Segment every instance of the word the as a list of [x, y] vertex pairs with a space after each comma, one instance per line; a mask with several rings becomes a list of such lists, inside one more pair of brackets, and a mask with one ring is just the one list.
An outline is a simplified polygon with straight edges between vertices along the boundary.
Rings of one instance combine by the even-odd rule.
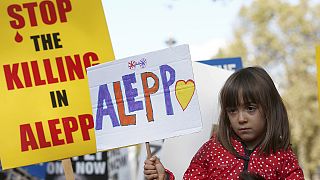
[[[13, 90], [16, 88], [20, 89], [29, 87], [38, 86], [63, 82], [67, 81], [67, 74], [70, 81], [78, 79], [84, 79], [86, 74], [85, 68], [98, 64], [99, 59], [97, 54], [93, 52], [86, 52], [82, 57], [78, 54], [75, 54], [72, 58], [72, 56], [57, 57], [52, 61], [56, 61], [54, 63], [49, 59], [43, 59], [41, 64], [36, 60], [28, 62], [22, 62], [11, 64], [7, 64], [3, 65], [3, 68], [6, 80], [8, 90]], [[45, 74], [41, 73], [38, 66], [43, 66], [44, 71]], [[55, 66], [58, 71], [58, 74], [54, 73], [52, 66]]]
[[[92, 115], [88, 114], [83, 114], [78, 116], [78, 118], [74, 117], [64, 117], [60, 119], [56, 119], [48, 120], [46, 125], [50, 132], [50, 137], [45, 137], [45, 130], [43, 122], [34, 122], [35, 129], [31, 127], [31, 124], [24, 124], [20, 125], [21, 150], [22, 152], [31, 150], [35, 150], [41, 148], [45, 148], [54, 146], [58, 146], [66, 144], [74, 143], [73, 134], [80, 129], [82, 134], [83, 141], [87, 141], [90, 140], [89, 130], [94, 128], [93, 119]], [[62, 137], [63, 133], [64, 135], [63, 139]]]
[[[13, 4], [9, 6], [8, 5], [7, 11], [8, 15], [15, 20], [10, 20], [10, 24], [12, 28], [17, 29], [23, 28], [26, 24], [25, 19], [29, 19], [30, 21], [30, 25], [31, 27], [38, 26], [37, 14], [36, 10], [38, 10], [39, 11], [41, 15], [41, 19], [44, 24], [51, 25], [56, 23], [58, 19], [59, 19], [61, 23], [67, 22], [67, 13], [71, 11], [72, 9], [71, 3], [70, 0], [56, 0], [56, 4], [51, 1], [46, 0], [42, 1], [38, 4], [38, 2], [32, 2], [24, 3], [21, 5], [17, 4]], [[29, 17], [24, 17], [23, 14], [27, 14], [28, 16]], [[25, 11], [27, 12], [22, 12]]]
[[[99, 86], [96, 119], [95, 130], [101, 130], [103, 117], [109, 115], [112, 122], [113, 127], [119, 126], [136, 125], [136, 114], [128, 115], [125, 114], [123, 96], [121, 88], [120, 81], [115, 81], [117, 82], [113, 82], [113, 89], [115, 96], [118, 112], [116, 114], [113, 104], [108, 85], [104, 84]], [[149, 122], [154, 120], [153, 115], [153, 109], [151, 101], [150, 95], [156, 93], [159, 88], [159, 79], [157, 75], [151, 72], [145, 72], [141, 74], [141, 78], [144, 94], [145, 103], [146, 107], [146, 115]], [[161, 65], [159, 69], [160, 69], [160, 73], [162, 82], [164, 95], [165, 105], [167, 115], [173, 115], [173, 109], [171, 101], [170, 91], [170, 87], [175, 81], [175, 70], [171, 66], [167, 65]], [[136, 83], [136, 77], [135, 73], [122, 76], [124, 87], [128, 108], [130, 113], [136, 111], [143, 110], [143, 101], [135, 101], [135, 97], [139, 96], [137, 88], [133, 88], [132, 84]], [[150, 87], [148, 83], [150, 77], [155, 83]], [[170, 74], [168, 79], [167, 74]], [[118, 118], [119, 116], [120, 124]]]
[[[36, 51], [40, 51], [40, 45], [43, 45], [41, 46], [43, 50], [56, 49], [64, 47], [60, 44], [61, 39], [57, 36], [61, 35], [58, 33], [52, 33], [52, 35], [50, 34], [44, 34], [32, 36], [30, 37], [33, 41], [35, 48]], [[41, 41], [38, 40], [41, 39]]]

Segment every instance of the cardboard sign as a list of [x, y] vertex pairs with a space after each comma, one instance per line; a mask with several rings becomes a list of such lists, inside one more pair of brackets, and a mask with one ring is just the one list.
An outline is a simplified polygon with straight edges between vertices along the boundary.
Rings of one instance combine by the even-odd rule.
[[95, 125], [96, 142], [98, 151], [100, 151], [151, 141], [192, 133], [200, 131], [202, 126], [199, 105], [193, 75], [189, 49], [187, 45], [182, 45], [176, 47], [135, 56], [103, 64], [88, 68], [88, 75], [91, 100]]
[[[111, 179], [126, 180], [131, 179], [128, 177], [133, 177], [130, 173], [131, 168], [130, 163], [128, 156], [128, 148], [121, 148], [113, 150], [102, 152], [98, 152], [94, 154], [89, 154], [70, 158], [72, 165], [72, 171], [73, 169], [75, 179], [80, 180], [104, 180]], [[66, 179], [66, 177], [62, 161], [53, 161], [44, 163], [17, 168], [11, 169], [23, 169], [25, 173], [32, 179], [43, 180], [51, 180]], [[135, 163], [132, 161], [133, 165]]]
[[73, 1], [67, 0], [42, 1], [38, 0], [2, 0], [0, 6], [0, 27], [1, 40], [0, 47], [1, 64], [0, 69], [0, 96], [1, 102], [0, 107], [2, 116], [0, 130], [0, 154], [2, 165], [4, 169], [38, 163], [96, 152], [93, 121], [85, 68], [114, 59], [113, 53], [102, 6], [100, 0], [87, 1], [83, 0]]
[[[107, 153], [108, 152], [98, 152], [98, 153], [75, 157], [71, 158], [72, 166], [72, 168], [74, 172], [75, 179], [80, 180], [104, 180], [108, 179], [107, 160], [108, 162]], [[66, 179], [64, 174], [65, 174], [61, 161], [53, 161], [47, 163], [45, 180], [49, 180]]]

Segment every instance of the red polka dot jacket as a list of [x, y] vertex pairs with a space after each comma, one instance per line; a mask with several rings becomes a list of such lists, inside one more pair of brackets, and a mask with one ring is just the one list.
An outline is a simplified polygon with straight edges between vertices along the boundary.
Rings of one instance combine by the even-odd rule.
[[[258, 174], [266, 179], [270, 179], [274, 180], [281, 179], [288, 179], [292, 180], [299, 179], [304, 179], [303, 172], [299, 165], [296, 157], [291, 148], [287, 150], [281, 150], [275, 153], [268, 155], [262, 155], [258, 153], [259, 146], [249, 153], [248, 149], [245, 153], [245, 148], [240, 141], [233, 139], [232, 144], [241, 157], [237, 157], [225, 149], [219, 142], [215, 136], [214, 136], [201, 147], [193, 158], [189, 166], [184, 175], [183, 179], [187, 180], [192, 179], [214, 180], [215, 179], [239, 179], [240, 172], [246, 171]], [[169, 171], [167, 171], [170, 180], [174, 180], [174, 175]]]

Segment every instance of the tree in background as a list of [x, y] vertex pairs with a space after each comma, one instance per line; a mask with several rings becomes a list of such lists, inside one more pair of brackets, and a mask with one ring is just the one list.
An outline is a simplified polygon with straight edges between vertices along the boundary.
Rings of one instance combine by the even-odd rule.
[[303, 0], [297, 1], [271, 0], [267, 1], [263, 0], [254, 0], [250, 5], [242, 7], [239, 14], [239, 18], [234, 33], [234, 41], [229, 46], [219, 51], [217, 57], [224, 57], [241, 56], [245, 66], [250, 65], [258, 65], [267, 69], [276, 81], [279, 89], [288, 109], [293, 147], [296, 152], [307, 179], [314, 179], [316, 171], [320, 164], [320, 129], [319, 108], [317, 94], [316, 63], [315, 58], [315, 46], [320, 45], [320, 5], [319, 1]]

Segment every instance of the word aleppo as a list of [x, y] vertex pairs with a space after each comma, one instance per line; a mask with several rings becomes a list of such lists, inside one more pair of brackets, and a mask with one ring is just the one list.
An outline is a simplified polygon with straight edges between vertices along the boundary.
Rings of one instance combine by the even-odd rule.
[[[109, 116], [112, 122], [113, 127], [119, 126], [136, 125], [136, 115], [125, 115], [123, 96], [121, 88], [120, 81], [115, 81], [117, 82], [113, 82], [113, 89], [115, 96], [118, 113], [118, 116], [115, 110], [109, 90], [108, 84], [103, 84], [99, 86], [96, 119], [95, 130], [102, 130], [102, 121], [104, 116]], [[159, 88], [159, 79], [157, 75], [151, 72], [145, 72], [141, 74], [141, 78], [144, 94], [145, 103], [146, 107], [146, 115], [149, 122], [154, 120], [153, 113], [153, 109], [151, 101], [150, 95], [156, 93]], [[135, 101], [135, 97], [139, 96], [137, 88], [133, 88], [132, 84], [136, 83], [136, 77], [135, 73], [122, 76], [123, 85], [129, 111], [129, 112], [133, 112], [143, 110], [143, 101]], [[171, 66], [167, 65], [161, 65], [159, 69], [163, 87], [164, 96], [166, 111], [166, 115], [174, 115], [171, 99], [169, 87], [175, 82], [175, 70]], [[155, 83], [151, 86], [149, 86], [148, 79], [152, 79]], [[169, 77], [166, 77], [168, 73]]]
[[[47, 148], [47, 147], [63, 145], [67, 144], [74, 143], [73, 133], [78, 131], [80, 127], [81, 130], [83, 141], [87, 141], [90, 140], [89, 130], [94, 128], [93, 117], [89, 114], [83, 114], [76, 117], [64, 117], [60, 119], [56, 119], [48, 120], [46, 124], [42, 124], [44, 123], [40, 121], [34, 123], [34, 127], [31, 126], [31, 124], [24, 124], [20, 125], [20, 130], [21, 148], [21, 152], [28, 151], [30, 147], [32, 151], [40, 148]], [[50, 137], [46, 137], [45, 131], [48, 128], [50, 132]]]

